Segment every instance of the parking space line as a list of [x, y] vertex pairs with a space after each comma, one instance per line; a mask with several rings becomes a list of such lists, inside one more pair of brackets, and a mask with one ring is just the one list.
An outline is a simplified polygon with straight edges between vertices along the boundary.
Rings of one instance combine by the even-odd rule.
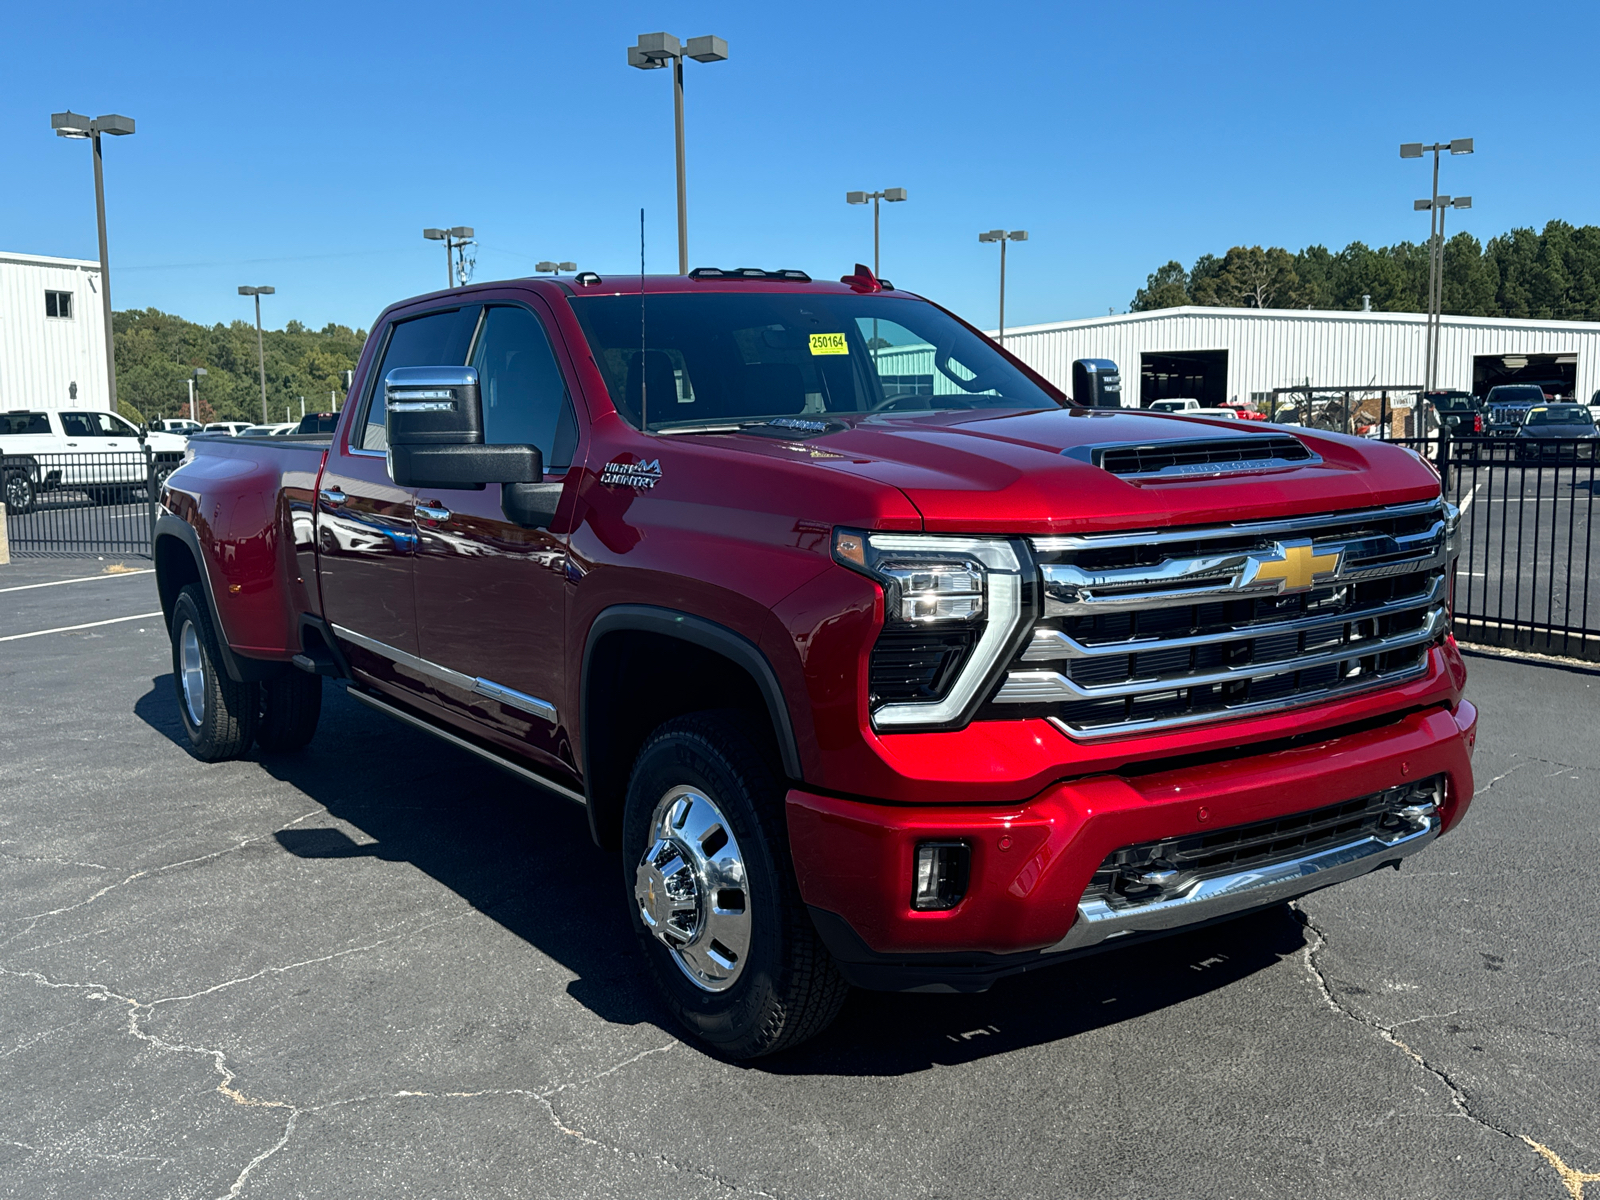
[[154, 568], [130, 570], [73, 579], [53, 581], [5, 588], [0, 588], [0, 594], [46, 587], [103, 580], [152, 573]]
[[0, 637], [0, 643], [57, 633], [74, 631], [112, 624], [161, 616], [161, 612], [158, 610], [154, 612], [110, 619], [82, 624]]

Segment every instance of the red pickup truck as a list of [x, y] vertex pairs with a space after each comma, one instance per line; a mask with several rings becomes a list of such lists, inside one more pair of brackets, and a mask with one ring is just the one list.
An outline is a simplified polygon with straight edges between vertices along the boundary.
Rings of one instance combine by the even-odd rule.
[[378, 319], [332, 437], [198, 440], [166, 485], [154, 548], [180, 711], [195, 755], [210, 760], [292, 750], [314, 735], [325, 676], [367, 705], [584, 805], [595, 842], [619, 853], [619, 891], [666, 1002], [689, 1030], [729, 1058], [789, 1047], [826, 1026], [849, 988], [980, 991], [1002, 976], [1261, 908], [1402, 860], [1457, 824], [1470, 803], [1476, 715], [1448, 623], [1457, 520], [1430, 465], [1406, 449], [1329, 433], [1076, 406], [1048, 381], [943, 308], [858, 271], [840, 282], [814, 282], [798, 271], [700, 270], [685, 276], [512, 280], [397, 303]]

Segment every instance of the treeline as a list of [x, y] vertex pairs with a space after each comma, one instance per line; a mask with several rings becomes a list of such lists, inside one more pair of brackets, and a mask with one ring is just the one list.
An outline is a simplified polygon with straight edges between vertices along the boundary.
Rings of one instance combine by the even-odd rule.
[[[1202, 255], [1189, 270], [1174, 260], [1152, 273], [1132, 301], [1130, 311], [1146, 311], [1183, 305], [1360, 310], [1366, 295], [1375, 311], [1426, 312], [1428, 288], [1428, 247], [1407, 242], [1374, 248], [1356, 241], [1336, 253], [1316, 244], [1294, 254], [1280, 247], [1233, 247], [1224, 256]], [[1443, 312], [1455, 315], [1566, 320], [1600, 320], [1600, 228], [1550, 221], [1541, 233], [1525, 227], [1491, 239], [1484, 247], [1471, 234], [1459, 233], [1447, 239], [1444, 250]]]
[[[242, 320], [206, 327], [154, 309], [114, 313], [115, 351], [119, 400], [125, 415], [138, 421], [188, 415], [188, 381], [195, 366], [208, 372], [199, 382], [199, 419], [260, 421], [261, 401], [255, 326]], [[303, 395], [307, 411], [327, 411], [332, 391], [342, 396], [342, 372], [354, 368], [367, 333], [331, 323], [317, 332], [291, 320], [283, 330], [265, 331], [263, 339], [269, 421], [283, 421], [286, 407], [297, 420]]]

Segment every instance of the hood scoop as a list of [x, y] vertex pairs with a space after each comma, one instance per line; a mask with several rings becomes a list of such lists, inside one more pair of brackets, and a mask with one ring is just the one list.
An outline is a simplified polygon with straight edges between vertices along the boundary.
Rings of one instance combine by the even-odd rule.
[[1062, 451], [1065, 456], [1084, 461], [1123, 478], [1177, 479], [1228, 475], [1314, 465], [1322, 460], [1303, 443], [1289, 434], [1246, 434], [1242, 433], [1218, 438], [1165, 440], [1072, 447]]

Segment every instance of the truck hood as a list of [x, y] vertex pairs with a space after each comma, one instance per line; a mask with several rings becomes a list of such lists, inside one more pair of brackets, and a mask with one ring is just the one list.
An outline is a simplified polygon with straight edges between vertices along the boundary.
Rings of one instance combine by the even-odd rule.
[[[743, 433], [716, 436], [725, 445], [792, 460], [798, 450], [815, 466], [868, 478], [898, 489], [916, 506], [928, 530], [1033, 533], [1149, 528], [1288, 516], [1427, 500], [1440, 494], [1439, 479], [1420, 457], [1403, 448], [1345, 435], [1265, 424], [1161, 415], [1138, 410], [1062, 409], [1058, 410], [873, 415], [835, 421], [832, 431], [798, 439]], [[1294, 437], [1311, 452], [1305, 463], [1265, 468], [1220, 463], [1189, 476], [1126, 477], [1096, 464], [1106, 448], [1191, 442], [1254, 443], [1267, 436]]]

